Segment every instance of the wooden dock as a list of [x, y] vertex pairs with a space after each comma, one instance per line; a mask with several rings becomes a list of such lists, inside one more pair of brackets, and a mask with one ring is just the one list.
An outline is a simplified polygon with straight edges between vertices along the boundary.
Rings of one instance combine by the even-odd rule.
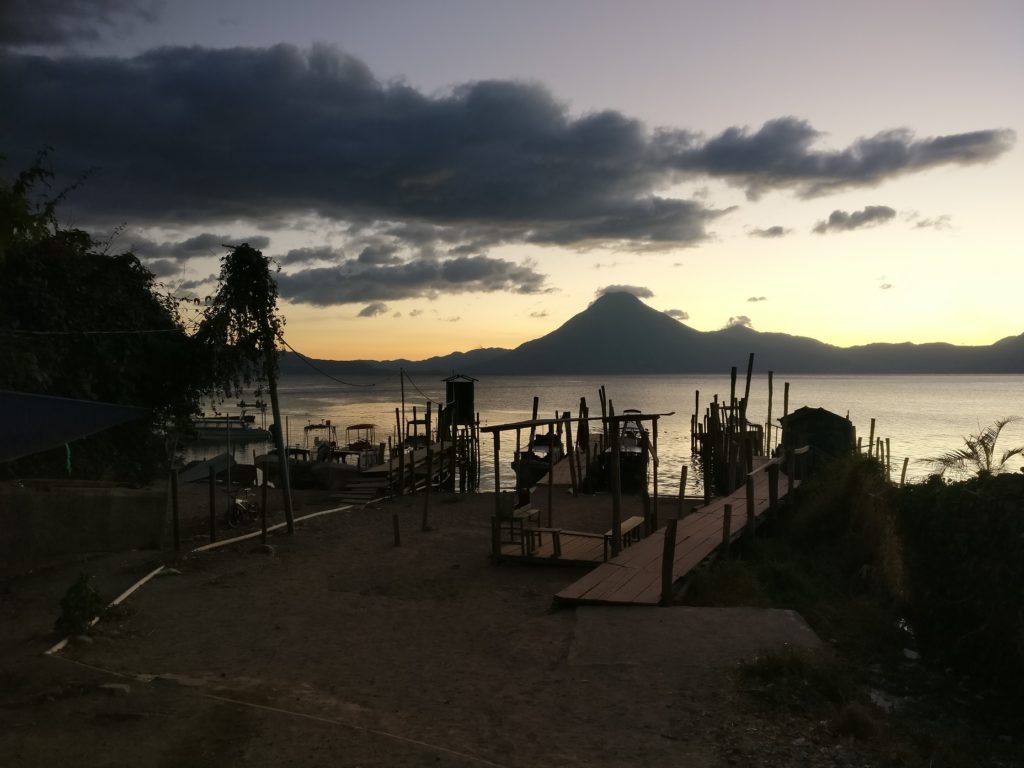
[[[751, 482], [727, 497], [720, 497], [676, 523], [671, 580], [673, 586], [723, 545], [754, 529], [774, 502], [785, 498], [793, 484], [778, 471], [778, 461], [770, 461], [755, 469], [748, 477]], [[659, 605], [663, 595], [663, 559], [666, 529], [662, 528], [646, 538], [621, 551], [620, 555], [600, 565], [586, 575], [557, 594], [555, 600], [568, 603]], [[731, 512], [727, 531], [725, 511], [728, 505]], [[748, 498], [748, 486], [752, 492]]]

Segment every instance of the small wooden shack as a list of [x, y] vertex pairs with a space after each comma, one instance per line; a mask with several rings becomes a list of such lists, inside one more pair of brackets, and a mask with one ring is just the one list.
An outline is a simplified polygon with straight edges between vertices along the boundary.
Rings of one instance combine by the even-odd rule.
[[856, 447], [855, 427], [849, 419], [822, 408], [813, 408], [805, 406], [781, 418], [782, 432], [782, 446], [785, 451], [806, 446], [811, 447], [808, 470], [812, 471], [832, 459], [851, 453]]

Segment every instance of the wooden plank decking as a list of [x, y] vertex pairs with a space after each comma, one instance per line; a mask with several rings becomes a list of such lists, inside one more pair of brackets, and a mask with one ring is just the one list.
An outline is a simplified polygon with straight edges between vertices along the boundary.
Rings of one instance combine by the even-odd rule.
[[[663, 528], [623, 551], [619, 556], [602, 564], [557, 594], [556, 600], [577, 603], [658, 605], [661, 598], [662, 559], [665, 542]], [[685, 576], [723, 544], [724, 506], [732, 505], [730, 540], [734, 540], [744, 533], [747, 525], [746, 490], [742, 488], [727, 497], [721, 497], [679, 521], [677, 525], [673, 569], [673, 584]], [[769, 509], [769, 474], [762, 469], [754, 472], [754, 511], [755, 521]], [[788, 485], [785, 476], [780, 476], [779, 497], [784, 499]]]

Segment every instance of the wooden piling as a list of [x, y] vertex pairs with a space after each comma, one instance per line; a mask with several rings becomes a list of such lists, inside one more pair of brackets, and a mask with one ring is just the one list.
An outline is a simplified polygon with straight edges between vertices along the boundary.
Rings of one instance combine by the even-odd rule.
[[875, 418], [871, 418], [870, 423], [870, 433], [868, 443], [868, 456], [871, 457], [875, 454], [873, 452], [875, 448], [875, 432], [876, 422]]
[[685, 492], [688, 470], [688, 466], [684, 463], [681, 467], [679, 490], [678, 497], [678, 512], [677, 517], [681, 519], [684, 515], [685, 507]]
[[755, 353], [751, 352], [749, 355], [748, 362], [744, 394], [744, 402], [749, 402], [749, 398]]
[[553, 504], [554, 482], [554, 446], [549, 443], [547, 456], [548, 460], [547, 506], [547, 527], [553, 527]]
[[790, 382], [784, 382], [784, 404], [783, 419], [785, 419], [789, 412], [789, 398]]
[[562, 417], [564, 426], [565, 440], [564, 444], [567, 452], [563, 460], [569, 461], [572, 496], [577, 496], [579, 491], [579, 481], [577, 469], [577, 453], [576, 448], [573, 442], [571, 427], [570, 412], [565, 412]]
[[398, 496], [403, 496], [405, 489], [405, 443], [402, 435], [403, 431], [403, 427], [399, 408], [396, 407], [395, 411], [398, 433], [398, 475], [397, 492]]
[[905, 484], [906, 475], [909, 461], [909, 457], [905, 457], [903, 463], [901, 475], [900, 480], [900, 487], [903, 487]]
[[659, 456], [658, 453], [658, 417], [654, 416], [652, 420], [652, 426], [651, 430], [652, 442], [651, 446], [652, 478], [653, 497], [652, 502], [652, 516], [653, 520], [651, 532], [659, 527], [659, 504], [658, 481]]
[[[539, 397], [535, 395], [532, 402], [532, 412], [531, 419], [534, 423], [538, 419], [539, 407]], [[535, 424], [531, 424], [529, 438], [528, 448], [532, 448], [536, 430]]]
[[[422, 531], [426, 532], [431, 530], [429, 524], [428, 518], [430, 493], [432, 482], [433, 460], [433, 454], [431, 436], [431, 404], [428, 400], [426, 408], [425, 424], [427, 453], [426, 456], [426, 478], [424, 496], [424, 502], [422, 520]], [[413, 473], [415, 482], [415, 469]]]
[[890, 438], [886, 437], [885, 440], [885, 470], [887, 482], [891, 482], [891, 451]]
[[772, 416], [773, 394], [773, 371], [768, 371], [768, 403], [766, 427], [765, 446], [765, 456], [771, 456], [774, 448], [772, 436]]
[[[502, 514], [500, 498], [501, 493], [500, 470], [500, 431], [493, 431], [494, 480], [495, 518], [496, 521]], [[494, 554], [500, 554], [500, 549]]]
[[664, 541], [661, 574], [661, 605], [666, 606], [672, 604], [673, 592], [674, 559], [677, 523], [677, 519], [671, 518], [667, 521], [664, 533]]
[[610, 423], [611, 457], [612, 527], [612, 556], [615, 557], [619, 555], [621, 548], [621, 480], [619, 428], [617, 420], [611, 419]]
[[171, 496], [172, 508], [172, 520], [174, 549], [175, 553], [180, 552], [180, 527], [179, 506], [178, 469], [172, 469], [170, 473]]

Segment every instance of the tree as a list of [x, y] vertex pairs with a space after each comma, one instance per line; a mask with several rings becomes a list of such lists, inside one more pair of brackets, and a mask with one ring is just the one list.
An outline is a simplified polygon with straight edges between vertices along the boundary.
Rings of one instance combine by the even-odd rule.
[[950, 470], [963, 474], [971, 472], [979, 476], [987, 476], [1000, 473], [1006, 469], [1008, 461], [1015, 456], [1024, 456], [1024, 446], [1019, 446], [1005, 451], [997, 456], [996, 445], [1001, 432], [1007, 425], [1020, 420], [1020, 417], [1013, 416], [1001, 419], [975, 434], [964, 437], [964, 447], [935, 457], [923, 459], [937, 468], [940, 475]]
[[242, 386], [251, 384], [254, 380], [265, 381], [268, 385], [275, 424], [274, 437], [279, 457], [288, 532], [293, 533], [293, 510], [288, 471], [288, 459], [280, 429], [281, 417], [277, 391], [278, 361], [276, 342], [284, 322], [277, 312], [277, 287], [270, 268], [270, 261], [258, 250], [245, 243], [231, 249], [222, 259], [217, 291], [205, 312], [196, 337], [207, 353], [207, 360], [216, 381], [226, 394], [237, 394]]
[[[153, 435], [169, 424], [187, 426], [206, 384], [203, 367], [194, 365], [196, 347], [178, 320], [172, 300], [157, 293], [153, 276], [132, 253], [108, 254], [85, 231], [60, 227], [54, 211], [65, 193], [48, 194], [52, 174], [42, 166], [45, 155], [11, 181], [0, 179], [0, 389], [127, 404], [149, 408], [150, 418], [76, 444], [76, 472], [144, 483], [167, 458], [162, 442]], [[64, 450], [57, 456], [42, 456], [4, 467], [7, 473], [23, 474], [64, 471]]]

